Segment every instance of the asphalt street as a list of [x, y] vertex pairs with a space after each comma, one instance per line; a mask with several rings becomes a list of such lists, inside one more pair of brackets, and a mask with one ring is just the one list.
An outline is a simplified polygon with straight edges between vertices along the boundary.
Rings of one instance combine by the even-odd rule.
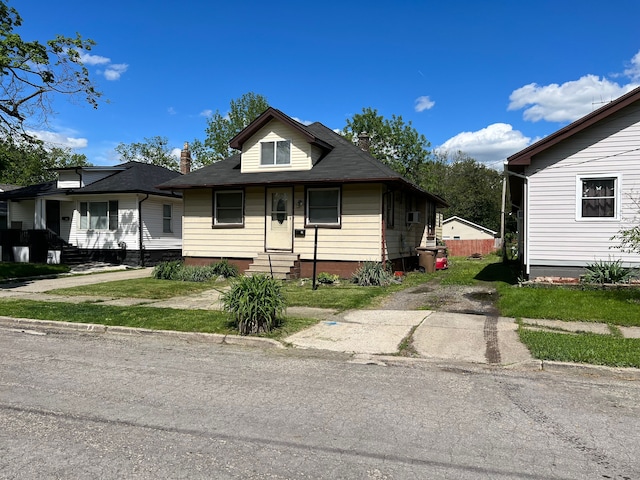
[[603, 377], [516, 371], [461, 362], [414, 361], [387, 365], [363, 364], [345, 353], [314, 350], [250, 348], [207, 343], [194, 338], [147, 335], [110, 335], [28, 332], [0, 328], [0, 479], [172, 478], [373, 479], [551, 479], [638, 478], [640, 473], [640, 385], [636, 382]]

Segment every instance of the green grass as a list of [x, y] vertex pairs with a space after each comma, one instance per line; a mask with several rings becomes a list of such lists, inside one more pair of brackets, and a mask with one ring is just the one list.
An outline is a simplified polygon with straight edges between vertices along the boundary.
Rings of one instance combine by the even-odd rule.
[[[96, 324], [110, 326], [122, 326], [147, 329], [226, 334], [238, 334], [237, 330], [232, 324], [227, 314], [219, 311], [203, 310], [187, 310], [133, 306], [122, 307], [89, 303], [72, 304], [68, 303], [5, 299], [0, 301], [0, 315], [22, 318]], [[269, 335], [259, 335], [271, 338], [282, 338], [318, 322], [317, 320], [292, 317], [284, 319], [281, 325]]]
[[634, 288], [628, 288], [616, 290], [580, 290], [563, 287], [539, 288], [500, 287], [498, 307], [503, 316], [519, 318], [528, 318], [555, 319], [567, 321], [577, 321], [600, 322], [624, 326], [640, 326], [640, 289]]
[[463, 257], [451, 257], [449, 260], [449, 269], [437, 273], [439, 277], [441, 285], [476, 285], [484, 282], [497, 283], [508, 285], [512, 285], [517, 283], [517, 278], [512, 264], [504, 264], [498, 256], [494, 255], [489, 255], [479, 259], [471, 259]]
[[186, 282], [154, 279], [153, 278], [135, 279], [114, 281], [76, 287], [52, 290], [47, 292], [48, 293], [66, 296], [72, 296], [85, 295], [102, 297], [125, 298], [164, 299], [180, 296], [196, 294], [207, 290], [216, 289], [220, 290], [229, 284], [226, 282], [213, 281], [205, 282]]
[[55, 275], [69, 272], [70, 268], [65, 265], [58, 265], [23, 263], [10, 263], [0, 262], [0, 281], [15, 278], [25, 278], [46, 275]]
[[528, 347], [532, 355], [537, 359], [622, 367], [633, 367], [640, 368], [640, 339], [617, 338], [616, 336], [601, 335], [590, 333], [583, 333], [575, 335], [551, 332], [537, 331], [520, 328], [519, 333], [521, 341]]

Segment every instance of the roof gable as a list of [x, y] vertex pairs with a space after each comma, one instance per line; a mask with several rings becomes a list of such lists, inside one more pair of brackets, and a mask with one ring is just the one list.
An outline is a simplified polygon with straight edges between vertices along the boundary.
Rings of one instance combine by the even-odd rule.
[[508, 166], [527, 166], [531, 164], [532, 157], [548, 149], [610, 116], [640, 100], [640, 86], [624, 95], [561, 129], [555, 132], [515, 154], [507, 158]]

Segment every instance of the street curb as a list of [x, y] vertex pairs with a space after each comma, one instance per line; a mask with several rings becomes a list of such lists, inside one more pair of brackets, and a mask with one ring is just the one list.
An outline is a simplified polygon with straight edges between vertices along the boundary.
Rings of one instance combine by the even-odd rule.
[[542, 360], [542, 371], [553, 373], [565, 373], [569, 372], [578, 375], [592, 376], [612, 378], [620, 380], [625, 380], [640, 381], [640, 369], [631, 367], [613, 367], [597, 365], [571, 363], [567, 362], [550, 361]]
[[285, 349], [285, 345], [274, 339], [196, 332], [184, 332], [169, 330], [158, 330], [132, 327], [116, 326], [58, 321], [40, 320], [0, 316], [0, 326], [24, 331], [35, 328], [46, 331], [55, 332], [71, 332], [124, 335], [133, 336], [153, 335], [158, 334], [170, 337], [201, 341], [216, 344], [222, 344], [273, 349]]

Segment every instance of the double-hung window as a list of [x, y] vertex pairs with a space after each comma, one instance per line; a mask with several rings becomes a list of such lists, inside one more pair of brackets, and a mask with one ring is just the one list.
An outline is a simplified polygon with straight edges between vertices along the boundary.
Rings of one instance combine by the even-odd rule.
[[579, 177], [577, 183], [579, 190], [579, 195], [578, 218], [585, 219], [610, 218], [614, 219], [618, 217], [618, 205], [619, 199], [617, 195], [619, 187], [619, 176], [613, 176], [591, 177]]
[[289, 165], [291, 162], [291, 142], [288, 140], [284, 140], [280, 141], [275, 141], [261, 142], [261, 156], [260, 165]]
[[163, 204], [163, 233], [172, 233], [172, 204]]
[[341, 226], [341, 213], [340, 200], [341, 202], [340, 188], [309, 188], [307, 191], [307, 225]]
[[84, 230], [88, 229], [93, 230], [118, 230], [118, 201], [106, 201], [104, 202], [80, 202], [80, 229]]
[[238, 190], [232, 191], [218, 191], [214, 193], [214, 219], [213, 226], [242, 226], [244, 219], [244, 204], [243, 191]]

